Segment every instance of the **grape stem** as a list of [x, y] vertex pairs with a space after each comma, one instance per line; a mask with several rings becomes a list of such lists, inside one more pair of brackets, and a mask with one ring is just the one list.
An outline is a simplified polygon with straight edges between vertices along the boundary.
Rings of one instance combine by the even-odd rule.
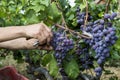
[[85, 0], [86, 6], [86, 15], [84, 23], [84, 27], [86, 28], [88, 16], [88, 4], [87, 0]]
[[105, 13], [108, 13], [108, 11], [110, 3], [111, 0], [108, 0], [106, 4], [106, 8]]
[[82, 34], [78, 33], [80, 32], [75, 32], [75, 31], [68, 28], [66, 28], [58, 24], [55, 24], [55, 26], [66, 30], [72, 33], [77, 35], [81, 38], [91, 39], [92, 37], [88, 35]]
[[66, 29], [67, 28], [69, 27], [67, 25], [64, 17], [62, 8], [59, 1], [56, 3], [58, 10], [59, 10], [63, 13], [61, 14], [62, 20], [62, 25], [64, 25]]
[[90, 72], [93, 77], [93, 74], [90, 68], [89, 70]]

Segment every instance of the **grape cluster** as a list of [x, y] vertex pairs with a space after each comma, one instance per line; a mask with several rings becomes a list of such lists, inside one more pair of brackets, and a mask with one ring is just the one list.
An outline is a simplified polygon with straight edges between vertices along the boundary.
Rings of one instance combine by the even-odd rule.
[[[94, 50], [96, 54], [94, 58], [96, 59], [99, 66], [100, 67], [95, 68], [96, 76], [99, 77], [102, 75], [102, 67], [104, 63], [106, 60], [106, 58], [110, 56], [110, 47], [115, 44], [116, 40], [117, 40], [116, 31], [115, 27], [113, 26], [112, 21], [117, 15], [116, 13], [109, 14], [105, 14], [104, 17], [104, 19], [100, 19], [93, 22], [92, 21], [87, 24], [86, 27], [84, 27], [85, 13], [83, 14], [84, 13], [80, 13], [80, 9], [78, 7], [76, 11], [77, 13], [77, 22], [80, 27], [81, 30], [86, 32], [92, 35], [94, 37], [91, 39], [84, 39], [84, 41], [87, 45], [88, 43], [90, 47]], [[88, 21], [90, 21], [92, 18], [89, 13], [88, 17]], [[80, 52], [79, 52], [80, 55], [82, 53]], [[84, 60], [85, 60], [85, 58], [81, 59]], [[78, 50], [77, 53], [78, 54]]]
[[89, 52], [88, 47], [84, 47], [80, 46], [83, 44], [77, 44], [76, 47], [76, 54], [77, 54], [79, 58], [78, 57], [80, 65], [82, 65], [82, 69], [88, 69], [92, 67], [93, 65], [93, 57], [91, 56], [91, 52]]
[[[78, 25], [81, 25], [79, 26], [84, 25], [85, 17], [86, 19], [86, 12], [80, 12], [80, 8], [78, 6], [76, 12], [77, 17], [77, 21]], [[92, 15], [91, 17], [89, 12], [88, 14], [88, 18], [87, 19], [88, 21], [92, 20]]]
[[[85, 42], [90, 45], [95, 52], [96, 54], [95, 58], [97, 59], [97, 62], [99, 66], [102, 66], [104, 63], [106, 59], [106, 58], [110, 56], [110, 46], [114, 45], [117, 39], [116, 35], [116, 31], [115, 26], [114, 28], [111, 22], [108, 22], [108, 19], [111, 19], [111, 20], [116, 16], [114, 12], [113, 14], [109, 16], [106, 14], [105, 14], [104, 18], [106, 19], [102, 19], [94, 21], [94, 23], [88, 24], [86, 29], [85, 30], [93, 35], [93, 39], [92, 39], [87, 40], [86, 38]], [[101, 72], [99, 70], [98, 72], [96, 71], [95, 70], [96, 74], [96, 76], [101, 76], [102, 71], [102, 68], [101, 70], [100, 68]], [[107, 18], [107, 21], [104, 20], [106, 20]]]
[[108, 14], [106, 14], [105, 13], [104, 18], [107, 19], [113, 20], [117, 15], [117, 13], [113, 12], [115, 13], [110, 14], [112, 15]]
[[61, 73], [64, 72], [62, 67], [62, 63], [65, 57], [70, 50], [74, 48], [74, 43], [72, 39], [67, 38], [65, 34], [63, 32], [57, 31], [58, 32], [53, 32], [53, 38], [51, 43], [54, 49], [55, 53], [54, 55], [57, 61], [58, 65], [58, 66], [60, 69], [59, 70]]
[[97, 67], [97, 69], [96, 67], [94, 71], [96, 72], [96, 76], [98, 77], [102, 75], [102, 68], [101, 67]]

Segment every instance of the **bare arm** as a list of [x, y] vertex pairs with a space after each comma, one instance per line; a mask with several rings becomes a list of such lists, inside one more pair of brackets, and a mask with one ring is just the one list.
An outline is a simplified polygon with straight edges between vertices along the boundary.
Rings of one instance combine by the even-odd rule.
[[26, 40], [26, 38], [20, 38], [16, 39], [3, 42], [0, 43], [0, 48], [13, 49], [13, 50], [22, 49], [36, 49], [47, 50], [51, 50], [52, 48], [52, 47], [47, 45], [43, 46], [34, 47], [33, 44], [38, 40], [36, 39], [32, 39]]
[[0, 28], [0, 42], [14, 39], [22, 37], [28, 37], [26, 35], [23, 27], [16, 27], [18, 26], [12, 27], [13, 26], [9, 27], [4, 27]]
[[13, 26], [9, 27], [4, 27], [0, 28], [0, 42], [2, 42], [15, 39], [18, 38], [23, 38], [21, 37], [28, 38], [34, 38], [39, 40], [40, 44], [43, 44], [48, 43], [48, 45], [50, 41], [52, 36], [52, 32], [51, 32], [50, 28], [49, 28], [43, 23], [39, 23], [37, 24], [22, 26], [15, 26], [11, 27]]

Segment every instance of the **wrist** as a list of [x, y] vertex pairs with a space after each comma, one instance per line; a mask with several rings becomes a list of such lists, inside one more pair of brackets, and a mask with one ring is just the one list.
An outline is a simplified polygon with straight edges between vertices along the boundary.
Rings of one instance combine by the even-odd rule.
[[34, 38], [30, 39], [26, 41], [26, 45], [25, 48], [28, 49], [36, 49], [38, 48], [34, 46], [34, 43], [38, 40], [36, 39], [32, 39]]
[[26, 39], [32, 38], [32, 37], [29, 32], [28, 27], [29, 26], [23, 26], [23, 33], [25, 38], [28, 38]]

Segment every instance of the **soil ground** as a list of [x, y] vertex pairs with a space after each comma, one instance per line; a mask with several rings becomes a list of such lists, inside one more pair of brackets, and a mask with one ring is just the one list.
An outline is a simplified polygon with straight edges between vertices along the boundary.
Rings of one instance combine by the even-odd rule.
[[101, 80], [120, 80], [120, 66], [118, 67], [105, 67], [106, 70], [108, 70], [108, 73], [103, 73], [103, 76], [102, 74]]

